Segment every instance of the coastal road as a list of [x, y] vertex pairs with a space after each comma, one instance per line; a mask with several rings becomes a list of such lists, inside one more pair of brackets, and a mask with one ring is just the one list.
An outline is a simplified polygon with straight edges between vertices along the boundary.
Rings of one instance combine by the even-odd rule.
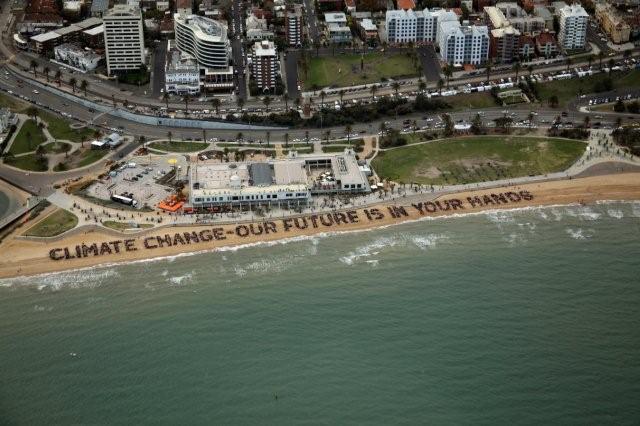
[[245, 100], [247, 99], [247, 80], [245, 64], [246, 60], [242, 41], [244, 36], [245, 26], [242, 0], [233, 0], [232, 7], [232, 15], [233, 39], [231, 40], [234, 71], [235, 77], [234, 75], [236, 97]]
[[304, 6], [303, 10], [304, 10], [307, 27], [308, 39], [309, 45], [313, 46], [313, 42], [320, 42], [320, 33], [317, 18], [315, 13], [314, 2], [313, 0], [303, 0]]
[[421, 62], [423, 73], [426, 81], [431, 83], [436, 82], [440, 79], [440, 63], [439, 58], [437, 54], [433, 45], [426, 45], [418, 47], [418, 57]]

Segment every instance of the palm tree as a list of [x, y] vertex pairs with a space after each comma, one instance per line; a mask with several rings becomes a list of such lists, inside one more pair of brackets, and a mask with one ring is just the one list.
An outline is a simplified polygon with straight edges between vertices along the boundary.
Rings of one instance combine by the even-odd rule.
[[566, 70], [568, 71], [573, 61], [572, 60], [570, 57], [567, 57], [565, 61], [566, 65]]
[[309, 143], [309, 132], [307, 129], [305, 132], [305, 139], [307, 146]]
[[59, 87], [60, 87], [61, 83], [62, 74], [60, 70], [58, 69], [55, 74], [55, 78]]
[[35, 77], [37, 77], [37, 62], [33, 59], [31, 59], [30, 62], [30, 69], [32, 69], [32, 71]]
[[375, 95], [377, 91], [377, 86], [378, 85], [374, 84], [370, 87], [370, 90], [372, 98], [372, 103], [375, 99]]
[[350, 147], [350, 139], [352, 130], [352, 126], [349, 124], [348, 123], [345, 127], [345, 132], [347, 136], [347, 140]]
[[188, 114], [188, 107], [190, 99], [190, 95], [188, 94], [186, 94], [183, 99], [185, 104], [185, 114]]
[[394, 89], [396, 99], [398, 98], [398, 94], [400, 86], [399, 82], [395, 81], [394, 81], [392, 85], [393, 91]]
[[426, 90], [427, 86], [426, 82], [425, 82], [420, 78], [418, 81], [418, 87], [420, 92], [422, 93]]
[[441, 94], [442, 90], [444, 86], [444, 81], [440, 78], [437, 83], [439, 93]]
[[144, 135], [140, 135], [142, 136], [139, 136], [138, 141], [140, 145], [144, 146], [144, 145], [146, 142], [146, 137]]
[[289, 134], [287, 133], [285, 133], [284, 136], [285, 143], [285, 147], [288, 147], [289, 138]]
[[269, 111], [269, 106], [271, 102], [271, 98], [268, 96], [264, 96], [262, 100], [264, 105], [265, 105], [266, 109], [266, 112], [268, 115]]
[[219, 116], [219, 110], [221, 103], [220, 99], [218, 98], [213, 98], [211, 102], [212, 107], [215, 111], [217, 116], [218, 114]]
[[244, 99], [241, 97], [237, 97], [237, 98], [236, 102], [240, 110], [241, 112], [245, 103]]
[[80, 89], [84, 91], [84, 95], [86, 98], [87, 94], [87, 91], [88, 85], [87, 81], [83, 79], [80, 84]]
[[319, 97], [320, 95], [321, 103], [321, 110], [324, 109], [324, 102], [326, 95], [327, 94], [323, 91], [321, 91]]
[[169, 140], [170, 145], [172, 142], [172, 137], [173, 135], [171, 131], [168, 131], [167, 133], [167, 137]]
[[516, 83], [518, 82], [518, 78], [521, 67], [521, 65], [519, 61], [516, 61], [513, 65], [513, 67], [512, 67], [515, 73], [515, 79]]
[[343, 105], [343, 98], [345, 94], [345, 92], [342, 88], [338, 93], [340, 98], [340, 104], [342, 108]]
[[271, 137], [270, 131], [267, 131], [266, 134], [266, 141], [267, 147], [269, 147], [270, 141], [270, 135]]
[[531, 78], [532, 74], [534, 70], [534, 69], [533, 65], [529, 65], [527, 68], [528, 74], [529, 74], [529, 78]]
[[111, 95], [113, 107], [115, 108], [117, 107], [116, 98], [115, 100], [115, 95], [113, 94]]
[[598, 54], [599, 64], [599, 69], [602, 70], [602, 62], [604, 57], [604, 53], [601, 49]]
[[236, 137], [236, 140], [241, 146], [243, 141], [243, 136], [244, 136], [242, 132], [239, 132]]
[[592, 65], [593, 60], [594, 62], [595, 56], [596, 55], [592, 54], [590, 55], [589, 55], [587, 59], [588, 59], [588, 65], [590, 69]]
[[487, 83], [490, 79], [490, 75], [492, 70], [492, 63], [490, 62], [488, 62], [486, 66]]
[[453, 70], [451, 66], [447, 64], [444, 68], [443, 72], [445, 76], [446, 80], [447, 89], [449, 89], [449, 85], [450, 79], [453, 73]]
[[47, 66], [45, 66], [43, 70], [43, 72], [45, 75], [47, 83], [49, 82], [49, 80], [50, 68]]
[[168, 103], [169, 99], [169, 95], [165, 90], [162, 97], [165, 102], [167, 110], [169, 109], [169, 105]]
[[294, 104], [296, 108], [297, 111], [300, 107], [301, 103], [302, 102], [300, 97], [296, 97], [294, 100]]
[[77, 85], [77, 81], [73, 76], [69, 81], [69, 85], [71, 86], [73, 93], [75, 93], [76, 83]]
[[331, 130], [326, 130], [324, 134], [325, 134], [325, 138], [327, 143], [329, 143], [330, 136], [331, 134]]
[[610, 77], [613, 71], [613, 67], [615, 66], [615, 61], [612, 57], [608, 62], [609, 73]]
[[285, 111], [288, 111], [289, 109], [288, 105], [289, 97], [288, 92], [285, 92], [282, 96], [282, 98], [285, 103]]
[[382, 122], [381, 122], [379, 127], [380, 131], [381, 137], [384, 137], [387, 130], [387, 127], [384, 121]]

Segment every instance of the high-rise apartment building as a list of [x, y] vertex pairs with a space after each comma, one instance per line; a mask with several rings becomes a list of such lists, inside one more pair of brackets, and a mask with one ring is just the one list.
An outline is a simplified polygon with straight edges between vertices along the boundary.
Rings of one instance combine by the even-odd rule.
[[565, 50], [572, 50], [585, 48], [586, 42], [586, 35], [589, 16], [583, 7], [578, 4], [572, 4], [559, 9], [558, 14], [560, 29], [558, 35], [558, 39], [560, 47]]
[[278, 55], [275, 45], [272, 41], [264, 40], [253, 45], [251, 55], [251, 69], [252, 75], [256, 82], [257, 86], [260, 90], [270, 90], [275, 88], [276, 84], [276, 78], [278, 74]]
[[302, 7], [299, 5], [295, 5], [286, 9], [285, 16], [285, 36], [288, 46], [294, 47], [298, 47], [302, 46], [303, 40], [303, 18]]
[[116, 5], [103, 16], [104, 26], [104, 36], [108, 74], [139, 69], [145, 62], [145, 55], [144, 38], [142, 22], [142, 16], [139, 8], [127, 5]]
[[454, 12], [442, 10], [429, 11], [426, 7], [423, 11], [403, 10], [390, 10], [386, 12], [386, 37], [388, 43], [405, 43], [412, 42], [416, 43], [433, 42], [437, 42], [437, 32], [438, 22], [457, 21], [458, 19]]
[[439, 24], [439, 37], [438, 42], [440, 49], [440, 54], [444, 62], [455, 65], [470, 64], [478, 65], [486, 62], [489, 54], [489, 35], [487, 26], [463, 26], [457, 21], [450, 21]]

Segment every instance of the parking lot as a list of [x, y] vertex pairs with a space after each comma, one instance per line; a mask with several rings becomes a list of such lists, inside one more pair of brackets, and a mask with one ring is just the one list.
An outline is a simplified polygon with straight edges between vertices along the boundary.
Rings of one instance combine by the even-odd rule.
[[[176, 180], [185, 180], [188, 174], [188, 165], [186, 159], [182, 156], [170, 156], [169, 160], [175, 160], [175, 164], [168, 162], [167, 157], [155, 156], [147, 156], [143, 157], [134, 157], [131, 162], [124, 163], [119, 167], [110, 172], [109, 176], [89, 187], [87, 191], [90, 196], [106, 200], [110, 200], [113, 194], [136, 200], [136, 208], [148, 207], [153, 208], [174, 191], [171, 185]], [[170, 178], [175, 169], [175, 178]]]

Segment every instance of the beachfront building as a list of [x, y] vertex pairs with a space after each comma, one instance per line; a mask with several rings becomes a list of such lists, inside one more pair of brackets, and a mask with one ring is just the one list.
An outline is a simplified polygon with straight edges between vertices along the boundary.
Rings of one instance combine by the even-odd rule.
[[442, 10], [429, 11], [426, 7], [423, 11], [405, 10], [388, 10], [386, 13], [385, 22], [387, 42], [396, 44], [414, 42], [412, 43], [437, 42], [437, 34], [438, 22], [457, 21], [458, 17], [454, 12]]
[[365, 167], [359, 164], [353, 151], [347, 149], [344, 153], [334, 154], [314, 154], [299, 156], [292, 152], [289, 158], [260, 162], [221, 163], [192, 165], [190, 169], [190, 202], [193, 207], [204, 207], [244, 205], [283, 205], [294, 206], [307, 204], [314, 194], [349, 193], [367, 193], [371, 191]]
[[177, 48], [181, 51], [190, 54], [197, 62], [200, 68], [200, 75], [203, 89], [211, 91], [224, 90], [233, 90], [233, 68], [230, 64], [230, 44], [228, 39], [226, 26], [219, 21], [195, 15], [188, 15], [174, 14], [175, 39]]
[[252, 48], [250, 59], [251, 73], [256, 82], [258, 89], [264, 91], [275, 89], [276, 85], [276, 79], [279, 74], [279, 65], [277, 49], [273, 41], [264, 40], [254, 44]]
[[583, 7], [577, 3], [571, 5], [567, 5], [559, 9], [558, 14], [560, 27], [558, 35], [559, 46], [565, 51], [570, 50], [583, 49], [586, 44], [586, 36], [589, 16]]
[[165, 88], [166, 92], [182, 96], [187, 95], [197, 95], [200, 91], [200, 74], [197, 62], [192, 56], [184, 52], [180, 51], [169, 41], [166, 65], [165, 63]]
[[326, 36], [330, 43], [337, 44], [349, 43], [352, 39], [351, 30], [347, 25], [347, 20], [346, 15], [342, 12], [333, 12], [329, 13], [325, 13]]
[[94, 70], [99, 65], [103, 58], [102, 56], [97, 54], [89, 49], [83, 49], [76, 44], [70, 43], [66, 43], [55, 47], [54, 50], [55, 61], [66, 64], [76, 69], [84, 72]]
[[303, 14], [301, 5], [291, 5], [285, 11], [285, 38], [289, 47], [298, 47], [302, 46], [303, 40]]
[[602, 2], [597, 2], [595, 8], [596, 11], [595, 16], [601, 27], [607, 34], [613, 43], [619, 44], [628, 42], [631, 35], [631, 27], [625, 18], [625, 15], [620, 12], [608, 3]]
[[469, 64], [478, 65], [483, 64], [488, 60], [489, 54], [489, 35], [487, 26], [463, 26], [457, 21], [450, 21], [439, 24], [440, 33], [438, 42], [440, 49], [440, 54], [443, 61], [456, 66], [460, 66], [464, 64]]
[[127, 5], [116, 5], [104, 15], [104, 35], [107, 63], [107, 72], [111, 75], [115, 73], [137, 70], [145, 63], [145, 52], [143, 28], [141, 11], [138, 7]]

